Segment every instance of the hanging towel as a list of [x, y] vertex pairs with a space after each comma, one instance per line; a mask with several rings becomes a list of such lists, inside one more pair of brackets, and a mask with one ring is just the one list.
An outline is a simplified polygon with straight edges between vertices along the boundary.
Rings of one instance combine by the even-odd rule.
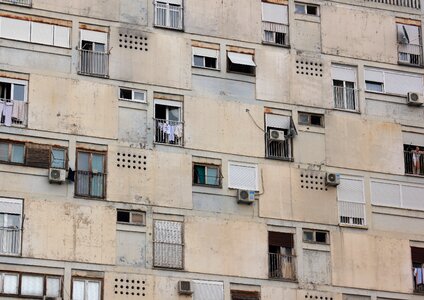
[[1, 120], [3, 115], [3, 109], [5, 104], [4, 101], [0, 101], [0, 122], [1, 124]]
[[11, 126], [12, 124], [12, 117], [13, 103], [11, 102], [6, 102], [3, 109], [3, 113], [5, 117], [5, 123], [4, 121], [5, 126]]
[[169, 140], [170, 142], [174, 142], [175, 138], [175, 126], [173, 125], [169, 125]]
[[13, 104], [12, 118], [13, 118], [20, 122], [23, 122], [25, 117], [25, 102], [23, 101], [14, 101]]

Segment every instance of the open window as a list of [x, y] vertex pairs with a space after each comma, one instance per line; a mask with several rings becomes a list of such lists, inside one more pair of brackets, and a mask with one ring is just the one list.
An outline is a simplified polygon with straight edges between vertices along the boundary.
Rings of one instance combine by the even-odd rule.
[[207, 164], [199, 163], [194, 163], [193, 166], [193, 185], [198, 185], [216, 187], [220, 187], [221, 185], [221, 167], [218, 165]]
[[66, 169], [67, 157], [67, 150], [64, 148], [51, 147], [51, 157], [50, 166], [51, 168], [60, 169]]
[[409, 24], [409, 22], [396, 24], [398, 45], [398, 60], [399, 64], [404, 64], [416, 66], [422, 66], [423, 62], [422, 55], [421, 32], [421, 26], [419, 21], [415, 21], [416, 25]]
[[286, 5], [272, 3], [262, 0], [262, 39], [263, 43], [272, 44], [282, 46], [289, 46], [289, 36], [288, 13], [288, 6]]
[[269, 278], [279, 279], [294, 280], [296, 279], [295, 263], [294, 248], [294, 243], [293, 234], [289, 233], [268, 231], [269, 255]]
[[79, 74], [102, 77], [108, 77], [109, 61], [109, 56], [107, 47], [107, 43], [108, 33], [106, 32], [82, 29], [80, 29], [80, 37], [79, 60], [79, 68], [78, 70]]
[[303, 3], [295, 3], [295, 13], [298, 14], [308, 15], [315, 16], [319, 16], [319, 6], [311, 4]]
[[292, 140], [295, 135], [297, 135], [297, 131], [294, 125], [293, 119], [289, 116], [274, 114], [267, 113], [265, 116], [265, 124], [266, 130], [265, 135], [266, 153], [266, 157], [269, 158], [285, 160], [293, 160], [293, 144]]
[[119, 100], [124, 100], [128, 101], [145, 103], [146, 101], [146, 91], [144, 90], [140, 90], [128, 88], [120, 87], [119, 90]]
[[411, 247], [412, 269], [414, 285], [414, 292], [423, 293], [424, 293], [424, 248], [416, 247]]
[[303, 241], [309, 243], [329, 244], [329, 232], [327, 231], [316, 230], [310, 229], [303, 229]]
[[332, 65], [331, 73], [332, 75], [333, 85], [334, 107], [338, 109], [346, 110], [351, 111], [359, 111], [359, 102], [358, 91], [356, 87], [357, 77], [356, 72], [356, 68], [348, 66], [336, 65]]
[[124, 210], [118, 209], [117, 212], [117, 223], [127, 224], [136, 225], [145, 225], [145, 212], [140, 211], [136, 211]]
[[6, 78], [0, 78], [0, 125], [11, 126], [27, 126], [27, 114], [28, 116], [27, 107], [27, 90], [28, 82], [23, 80], [18, 80]]
[[302, 125], [316, 126], [320, 127], [324, 127], [324, 116], [323, 114], [319, 114], [303, 112], [299, 112], [298, 117], [298, 123]]
[[198, 47], [194, 47], [193, 45], [192, 50], [192, 66], [194, 67], [212, 69], [218, 69], [218, 65], [219, 51], [218, 49], [213, 49]]
[[182, 102], [158, 99], [155, 99], [154, 113], [155, 117], [154, 119], [155, 123], [155, 142], [158, 143], [169, 144], [181, 146], [183, 145], [183, 133], [182, 110]]
[[256, 65], [254, 61], [254, 57], [253, 54], [240, 53], [236, 52], [228, 51], [227, 54], [228, 59], [227, 60], [227, 71], [230, 72], [238, 73], [248, 75], [255, 75]]

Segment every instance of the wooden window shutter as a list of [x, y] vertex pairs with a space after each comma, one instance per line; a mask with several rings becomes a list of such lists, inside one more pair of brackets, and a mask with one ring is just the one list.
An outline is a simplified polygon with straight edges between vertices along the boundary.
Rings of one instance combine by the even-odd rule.
[[26, 143], [26, 165], [28, 166], [42, 168], [48, 168], [50, 167], [50, 163], [51, 147], [47, 145], [43, 145], [30, 143]]

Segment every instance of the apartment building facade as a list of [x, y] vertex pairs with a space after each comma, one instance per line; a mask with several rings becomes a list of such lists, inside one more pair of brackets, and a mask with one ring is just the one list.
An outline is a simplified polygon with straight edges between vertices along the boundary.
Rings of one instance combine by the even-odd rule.
[[87, 300], [113, 299], [276, 300], [295, 299], [356, 300], [421, 299], [424, 295], [424, 121], [423, 2], [419, 0], [207, 0], [114, 0], [104, 1], [0, 0], [0, 223], [0, 298]]

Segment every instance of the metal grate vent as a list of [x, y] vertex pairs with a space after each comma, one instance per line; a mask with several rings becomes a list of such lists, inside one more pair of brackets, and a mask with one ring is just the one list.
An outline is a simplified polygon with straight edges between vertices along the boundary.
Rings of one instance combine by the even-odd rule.
[[136, 33], [125, 32], [121, 32], [120, 34], [119, 32], [119, 47], [124, 49], [136, 51], [148, 51], [148, 38], [146, 34], [140, 32]]
[[315, 77], [322, 77], [323, 75], [323, 66], [321, 62], [314, 61], [310, 60], [307, 60], [303, 58], [298, 58], [296, 61], [296, 73], [301, 75], [305, 75]]
[[133, 297], [146, 297], [146, 280], [143, 280], [139, 278], [132, 278], [131, 275], [125, 275], [121, 277], [115, 277], [114, 282], [114, 294], [117, 295], [123, 295]]
[[140, 170], [146, 171], [147, 169], [147, 157], [144, 155], [137, 154], [129, 152], [127, 152], [121, 151], [117, 153], [116, 160], [116, 166], [120, 168], [123, 168], [135, 170]]
[[300, 175], [300, 185], [302, 189], [306, 189], [318, 191], [326, 191], [328, 190], [325, 184], [325, 173], [320, 172], [308, 171], [303, 171]]

